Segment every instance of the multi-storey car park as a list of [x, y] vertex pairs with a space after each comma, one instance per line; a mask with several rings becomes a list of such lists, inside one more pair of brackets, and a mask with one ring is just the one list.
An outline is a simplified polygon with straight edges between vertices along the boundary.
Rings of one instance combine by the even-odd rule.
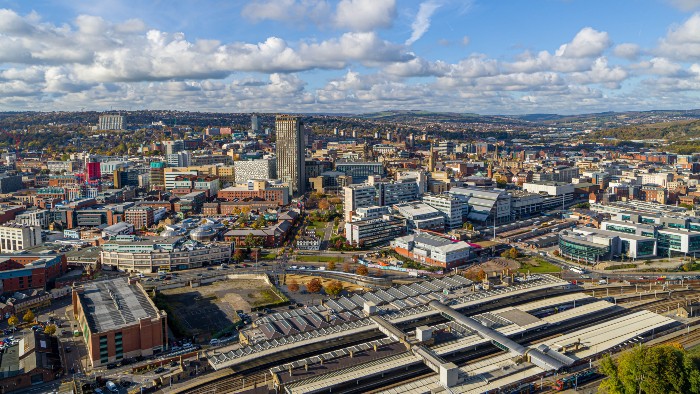
[[207, 351], [207, 360], [216, 372], [183, 388], [181, 392], [205, 392], [214, 386], [223, 391], [267, 384], [277, 392], [296, 393], [339, 392], [356, 393], [382, 389], [392, 393], [471, 392], [478, 393], [533, 381], [553, 372], [566, 371], [580, 364], [588, 364], [589, 359], [620, 345], [644, 340], [649, 336], [679, 325], [677, 321], [643, 310], [626, 309], [609, 302], [582, 294], [580, 289], [550, 275], [535, 275], [513, 281], [513, 285], [477, 292], [473, 283], [459, 276], [452, 276], [327, 300], [321, 305], [272, 314], [254, 321], [253, 328], [241, 332], [241, 344]]

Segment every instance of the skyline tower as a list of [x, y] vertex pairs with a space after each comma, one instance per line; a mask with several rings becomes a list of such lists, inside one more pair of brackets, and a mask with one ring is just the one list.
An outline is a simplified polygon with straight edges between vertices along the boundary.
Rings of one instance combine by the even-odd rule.
[[302, 195], [305, 191], [305, 148], [302, 128], [299, 117], [290, 115], [278, 115], [275, 122], [276, 136], [276, 147], [277, 169], [278, 178], [289, 184], [291, 195]]

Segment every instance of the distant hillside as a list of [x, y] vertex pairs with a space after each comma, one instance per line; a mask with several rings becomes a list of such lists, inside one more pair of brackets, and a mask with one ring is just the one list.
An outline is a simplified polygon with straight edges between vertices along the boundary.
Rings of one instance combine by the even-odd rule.
[[623, 140], [660, 139], [666, 139], [673, 142], [687, 140], [693, 138], [700, 138], [700, 120], [693, 120], [691, 121], [685, 121], [645, 124], [621, 127], [599, 131], [591, 135], [592, 137], [607, 138], [615, 138]]
[[465, 123], [486, 123], [497, 124], [501, 123], [516, 124], [521, 123], [526, 125], [527, 121], [515, 117], [482, 115], [470, 113], [434, 112], [415, 110], [389, 110], [380, 112], [363, 114], [356, 117], [360, 118], [388, 122], [410, 122], [414, 121], [425, 122]]

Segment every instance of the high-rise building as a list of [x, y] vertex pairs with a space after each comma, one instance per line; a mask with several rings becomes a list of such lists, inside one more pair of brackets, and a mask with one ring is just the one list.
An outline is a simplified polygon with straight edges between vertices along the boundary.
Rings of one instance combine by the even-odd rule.
[[164, 190], [165, 184], [165, 175], [164, 171], [167, 163], [161, 162], [150, 162], [150, 173], [149, 184], [152, 189], [157, 190]]
[[347, 186], [343, 188], [344, 196], [344, 216], [346, 221], [350, 221], [354, 212], [359, 208], [364, 207], [369, 207], [375, 205], [376, 190], [374, 186], [363, 184], [357, 184], [355, 185]]
[[251, 118], [251, 130], [255, 132], [258, 132], [260, 128], [259, 120], [257, 116], [258, 115], [252, 115]]
[[99, 115], [98, 130], [125, 130], [124, 116], [120, 115]]
[[97, 180], [101, 179], [101, 163], [99, 162], [90, 162], [86, 164], [86, 181]]
[[167, 161], [169, 167], [187, 167], [191, 165], [192, 160], [192, 156], [190, 152], [186, 151], [183, 151], [175, 153], [166, 155]]
[[299, 195], [304, 193], [305, 189], [305, 150], [303, 134], [301, 124], [299, 117], [288, 115], [278, 115], [276, 118], [276, 145], [277, 167], [278, 177], [283, 181], [288, 183], [292, 195]]
[[182, 140], [170, 140], [166, 141], [162, 141], [162, 143], [165, 148], [165, 153], [166, 155], [173, 154], [180, 152], [184, 150], [185, 150], [185, 142]]
[[41, 227], [26, 225], [14, 222], [9, 222], [0, 226], [0, 251], [5, 252], [14, 252], [42, 245], [43, 243], [41, 232]]

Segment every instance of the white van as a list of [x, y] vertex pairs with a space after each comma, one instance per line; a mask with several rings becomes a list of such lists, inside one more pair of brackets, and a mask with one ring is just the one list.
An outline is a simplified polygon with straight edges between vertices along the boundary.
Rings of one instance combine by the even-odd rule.
[[215, 346], [219, 344], [219, 340], [217, 339], [211, 339], [209, 344], [212, 346]]

